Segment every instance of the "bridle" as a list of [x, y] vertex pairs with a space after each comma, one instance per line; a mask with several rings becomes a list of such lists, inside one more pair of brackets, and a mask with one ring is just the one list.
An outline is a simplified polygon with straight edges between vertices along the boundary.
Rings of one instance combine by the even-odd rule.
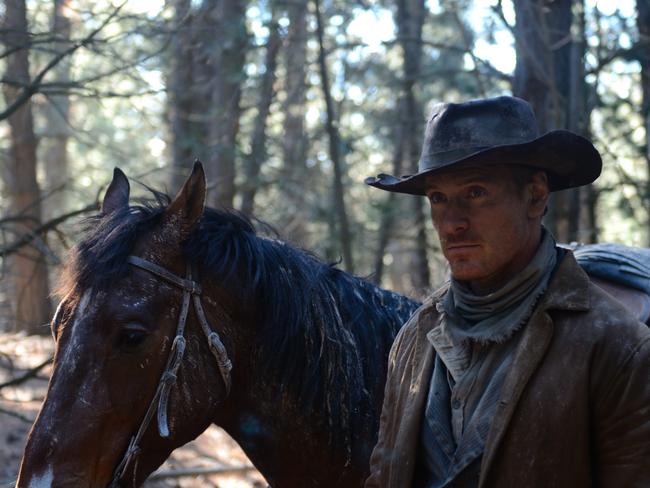
[[151, 273], [171, 284], [183, 290], [182, 302], [175, 336], [169, 354], [166, 367], [161, 376], [157, 388], [144, 417], [136, 433], [132, 438], [122, 459], [115, 471], [109, 488], [119, 488], [119, 482], [132, 462], [136, 463], [134, 469], [134, 487], [138, 457], [141, 453], [140, 442], [153, 418], [156, 409], [159, 436], [166, 438], [170, 435], [167, 412], [170, 392], [177, 379], [177, 373], [183, 358], [186, 342], [184, 335], [186, 322], [191, 300], [194, 304], [195, 314], [208, 343], [210, 349], [216, 360], [225, 388], [227, 397], [230, 393], [232, 364], [228, 356], [227, 351], [217, 332], [211, 330], [206, 318], [201, 301], [201, 287], [192, 277], [192, 270], [189, 263], [186, 268], [186, 278], [180, 277], [166, 269], [140, 257], [131, 255], [127, 259], [128, 263]]

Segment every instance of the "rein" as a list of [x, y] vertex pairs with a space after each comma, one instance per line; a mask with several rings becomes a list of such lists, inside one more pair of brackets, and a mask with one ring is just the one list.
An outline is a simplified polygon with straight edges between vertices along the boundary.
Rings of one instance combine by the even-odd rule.
[[231, 387], [231, 376], [232, 364], [229, 358], [225, 347], [218, 334], [210, 328], [201, 303], [201, 289], [200, 284], [193, 280], [191, 266], [187, 264], [186, 278], [180, 277], [166, 269], [142, 258], [132, 255], [127, 258], [128, 263], [151, 273], [171, 284], [183, 290], [182, 302], [175, 336], [169, 354], [166, 367], [161, 376], [157, 388], [144, 417], [136, 433], [132, 438], [124, 455], [114, 473], [110, 488], [119, 488], [119, 481], [123, 476], [131, 463], [135, 461], [134, 476], [134, 487], [137, 468], [137, 459], [141, 452], [140, 443], [157, 409], [158, 432], [161, 437], [166, 438], [170, 435], [168, 420], [168, 406], [171, 387], [176, 383], [178, 370], [182, 361], [186, 345], [185, 332], [185, 327], [191, 301], [193, 302], [196, 316], [209, 345], [210, 350], [215, 358], [225, 387], [227, 398]]

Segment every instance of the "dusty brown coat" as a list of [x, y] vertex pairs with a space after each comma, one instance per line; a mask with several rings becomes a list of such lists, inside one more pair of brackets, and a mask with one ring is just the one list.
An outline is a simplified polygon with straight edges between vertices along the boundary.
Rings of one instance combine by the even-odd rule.
[[[488, 437], [482, 461], [479, 487], [517, 488], [650, 487], [650, 329], [635, 320], [615, 301], [592, 284], [569, 252], [564, 259], [552, 280], [548, 290], [524, 330], [504, 386]], [[391, 351], [378, 443], [371, 457], [371, 473], [365, 487], [406, 488], [411, 486], [421, 423], [435, 353], [425, 335], [439, 320], [434, 297], [427, 301], [401, 331]]]

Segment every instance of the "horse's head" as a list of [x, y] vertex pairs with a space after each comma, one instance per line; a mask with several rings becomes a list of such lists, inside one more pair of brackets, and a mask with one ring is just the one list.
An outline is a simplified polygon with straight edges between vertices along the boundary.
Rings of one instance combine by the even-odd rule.
[[[226, 396], [228, 374], [226, 350], [205, 330], [200, 295], [182, 252], [182, 244], [202, 216], [205, 197], [205, 178], [201, 166], [197, 164], [180, 192], [168, 206], [151, 212], [144, 218], [129, 207], [129, 184], [123, 173], [117, 170], [104, 198], [101, 212], [89, 237], [74, 250], [68, 267], [69, 283], [52, 323], [56, 346], [54, 368], [46, 399], [28, 440], [17, 486], [21, 488], [42, 487], [105, 487], [120, 478], [120, 486], [137, 486], [177, 447], [196, 437], [212, 422], [215, 408]], [[209, 316], [214, 317], [215, 304], [211, 304]], [[166, 420], [167, 409], [175, 413]], [[216, 387], [207, 388], [208, 378]], [[178, 323], [188, 320], [184, 330]], [[225, 381], [214, 381], [221, 376]]]

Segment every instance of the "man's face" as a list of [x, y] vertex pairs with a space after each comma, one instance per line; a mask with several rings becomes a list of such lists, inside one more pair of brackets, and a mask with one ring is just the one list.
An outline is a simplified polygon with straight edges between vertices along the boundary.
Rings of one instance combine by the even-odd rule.
[[450, 266], [454, 279], [467, 282], [476, 293], [482, 294], [494, 291], [503, 285], [526, 266], [536, 251], [540, 235], [540, 219], [543, 213], [549, 191], [543, 173], [534, 175], [532, 183], [523, 188], [518, 188], [513, 175], [513, 167], [508, 165], [477, 166], [467, 164], [428, 178], [426, 194], [430, 202], [433, 224], [439, 235], [442, 251]]

